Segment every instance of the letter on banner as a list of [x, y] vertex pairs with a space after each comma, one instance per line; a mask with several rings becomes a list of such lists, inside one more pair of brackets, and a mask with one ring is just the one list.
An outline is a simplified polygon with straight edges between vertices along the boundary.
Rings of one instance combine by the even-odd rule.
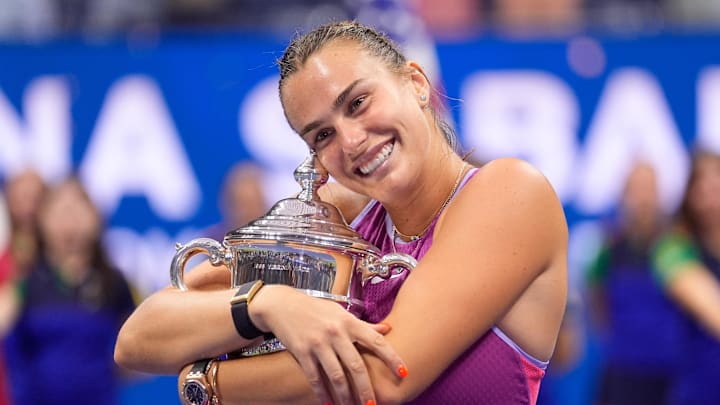
[[720, 152], [720, 68], [719, 66], [705, 68], [700, 74], [697, 87], [698, 99], [697, 105], [698, 107], [698, 132], [696, 142], [697, 146], [719, 153]]
[[582, 162], [578, 171], [575, 206], [583, 213], [595, 215], [605, 213], [616, 204], [621, 195], [626, 177], [634, 162], [643, 161], [652, 164], [657, 172], [661, 206], [668, 213], [677, 207], [685, 183], [688, 170], [687, 152], [664, 95], [655, 77], [646, 71], [638, 68], [624, 68], [609, 77], [588, 131]]
[[150, 206], [159, 217], [169, 220], [183, 220], [194, 214], [200, 202], [200, 187], [183, 147], [179, 135], [159, 89], [152, 79], [144, 76], [129, 76], [120, 80], [112, 86], [100, 113], [96, 127], [88, 146], [80, 170], [82, 178], [94, 200], [106, 214], [112, 214], [116, 209], [122, 197], [126, 195], [141, 195], [147, 198]]
[[577, 148], [577, 136], [579, 117], [577, 101], [573, 92], [563, 81], [548, 73], [533, 71], [495, 71], [473, 74], [462, 84], [461, 97], [464, 101], [461, 116], [462, 133], [468, 146], [475, 149], [475, 157], [483, 161], [505, 156], [514, 156], [528, 160], [546, 175], [563, 202], [569, 198], [573, 166]]
[[0, 90], [0, 163], [0, 172], [11, 174], [30, 166], [38, 171], [47, 181], [53, 182], [66, 176], [71, 166], [70, 145], [71, 140], [70, 103], [69, 89], [64, 78], [56, 76], [41, 76], [30, 82], [23, 96], [24, 121]]

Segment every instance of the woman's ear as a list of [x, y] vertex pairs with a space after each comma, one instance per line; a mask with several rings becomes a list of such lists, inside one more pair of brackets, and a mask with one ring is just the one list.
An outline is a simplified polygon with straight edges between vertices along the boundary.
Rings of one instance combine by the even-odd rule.
[[416, 61], [408, 61], [407, 65], [409, 72], [409, 77], [416, 97], [421, 107], [426, 107], [430, 101], [430, 96], [431, 86], [428, 78], [421, 66]]

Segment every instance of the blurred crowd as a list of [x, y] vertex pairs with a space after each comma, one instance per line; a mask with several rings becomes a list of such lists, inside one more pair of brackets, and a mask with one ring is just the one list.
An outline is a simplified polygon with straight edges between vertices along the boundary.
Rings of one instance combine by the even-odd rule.
[[[119, 369], [113, 362], [115, 340], [120, 327], [143, 297], [138, 297], [122, 273], [108, 258], [103, 241], [103, 218], [76, 176], [50, 185], [35, 171], [28, 168], [5, 179], [0, 196], [4, 202], [0, 215], [9, 228], [0, 244], [0, 386], [0, 405], [17, 404], [112, 404], [117, 400], [122, 382], [133, 376]], [[226, 233], [264, 214], [268, 209], [262, 188], [262, 170], [253, 163], [241, 162], [228, 171], [219, 200], [222, 221], [207, 228], [202, 235], [222, 240]]]
[[615, 215], [608, 221], [603, 242], [585, 272], [587, 281], [583, 299], [588, 309], [589, 330], [600, 343], [602, 353], [596, 398], [598, 404], [720, 404], [720, 390], [715, 382], [720, 376], [720, 368], [716, 365], [720, 357], [720, 197], [720, 155], [699, 150], [694, 156], [691, 171], [680, 208], [673, 216], [664, 215], [659, 205], [657, 177], [651, 165], [637, 161], [627, 178], [623, 195]]
[[698, 27], [717, 26], [720, 21], [720, 3], [709, 0], [292, 0], [0, 0], [0, 39], [43, 38], [62, 34], [107, 35], [136, 31], [148, 32], [163, 29], [203, 29], [260, 30], [285, 36], [299, 27], [311, 26], [332, 18], [349, 18], [383, 20], [401, 30], [412, 26], [413, 22], [409, 15], [418, 16], [435, 37], [449, 39], [473, 35], [480, 31], [511, 28], [520, 30], [539, 29], [546, 31], [565, 30], [586, 26], [621, 31], [644, 30], [662, 27]]

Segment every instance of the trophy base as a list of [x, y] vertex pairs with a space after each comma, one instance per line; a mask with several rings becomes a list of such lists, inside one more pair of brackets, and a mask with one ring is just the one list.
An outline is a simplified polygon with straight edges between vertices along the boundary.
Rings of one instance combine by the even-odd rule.
[[280, 351], [286, 350], [286, 348], [278, 338], [272, 337], [255, 346], [251, 346], [240, 349], [236, 354], [240, 357], [250, 357], [260, 355], [268, 354]]

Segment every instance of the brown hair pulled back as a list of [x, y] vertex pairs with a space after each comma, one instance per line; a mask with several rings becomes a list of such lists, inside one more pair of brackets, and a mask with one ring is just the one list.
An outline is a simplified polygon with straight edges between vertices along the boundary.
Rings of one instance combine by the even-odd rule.
[[[384, 63], [391, 71], [399, 73], [405, 70], [407, 59], [392, 40], [384, 34], [372, 28], [354, 21], [340, 21], [322, 25], [307, 33], [296, 37], [290, 43], [278, 63], [280, 72], [279, 90], [282, 101], [282, 92], [285, 81], [302, 67], [311, 55], [318, 51], [331, 42], [337, 40], [347, 40], [357, 43], [364, 50]], [[443, 120], [439, 118], [435, 108], [431, 106], [434, 119], [436, 124], [453, 150], [459, 151], [459, 144], [452, 128]]]

